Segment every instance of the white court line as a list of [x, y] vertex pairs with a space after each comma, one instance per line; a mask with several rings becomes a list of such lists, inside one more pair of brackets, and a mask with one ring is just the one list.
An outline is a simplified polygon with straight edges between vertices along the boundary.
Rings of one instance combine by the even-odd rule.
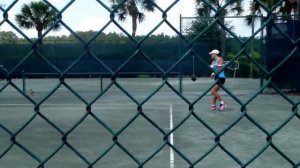
[[[170, 146], [170, 168], [174, 168], [175, 167], [174, 152], [172, 148]], [[173, 108], [171, 103], [170, 105], [170, 130], [174, 129], [173, 128]], [[171, 133], [170, 136], [170, 144], [172, 145], [174, 144], [173, 133]]]

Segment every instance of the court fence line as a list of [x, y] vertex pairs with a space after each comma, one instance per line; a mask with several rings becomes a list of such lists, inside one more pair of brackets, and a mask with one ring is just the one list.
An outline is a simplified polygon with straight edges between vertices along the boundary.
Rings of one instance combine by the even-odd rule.
[[[214, 72], [210, 67], [195, 50], [193, 44], [197, 38], [207, 31], [202, 31], [198, 36], [193, 39], [188, 39], [179, 32], [168, 20], [168, 13], [180, 0], [175, 1], [165, 10], [161, 9], [154, 1], [149, 1], [154, 7], [157, 12], [161, 12], [162, 16], [161, 21], [144, 38], [137, 40], [126, 31], [117, 21], [115, 12], [128, 2], [127, 0], [120, 1], [116, 8], [112, 9], [100, 0], [96, 0], [109, 14], [110, 19], [104, 27], [99, 32], [99, 33], [87, 41], [83, 39], [62, 20], [62, 15], [76, 0], [70, 0], [60, 11], [48, 0], [42, 0], [57, 12], [57, 17], [53, 25], [44, 32], [41, 37], [36, 40], [32, 40], [15, 25], [11, 21], [11, 19], [8, 14], [18, 1], [14, 1], [10, 4], [7, 4], [6, 8], [0, 7], [3, 14], [3, 18], [0, 24], [7, 23], [19, 33], [32, 45], [31, 49], [17, 65], [12, 69], [8, 71], [1, 66], [0, 70], [4, 72], [5, 82], [0, 89], [0, 94], [9, 86], [13, 88], [34, 105], [33, 109], [35, 113], [17, 130], [13, 131], [6, 126], [0, 123], [0, 130], [6, 133], [10, 140], [10, 144], [0, 150], [0, 159], [10, 152], [13, 147], [17, 148], [25, 152], [32, 160], [38, 164], [37, 168], [44, 168], [51, 159], [65, 146], [69, 149], [89, 168], [93, 167], [111, 151], [113, 147], [117, 147], [125, 153], [139, 168], [144, 167], [166, 146], [172, 148], [176, 155], [186, 162], [190, 168], [195, 167], [217, 148], [223, 151], [237, 164], [243, 168], [248, 166], [261, 156], [263, 152], [270, 148], [274, 149], [281, 157], [289, 163], [291, 167], [300, 167], [300, 160], [294, 160], [285, 154], [284, 151], [273, 142], [274, 136], [292, 119], [299, 121], [300, 117], [298, 110], [299, 103], [292, 100], [273, 83], [272, 77], [276, 70], [283, 64], [298, 50], [298, 46], [300, 39], [293, 39], [285, 34], [282, 30], [278, 29], [279, 33], [283, 34], [291, 43], [294, 47], [286, 57], [273, 69], [268, 71], [264, 66], [257, 62], [246, 52], [245, 47], [254, 37], [268, 25], [272, 25], [276, 29], [276, 24], [273, 24], [274, 14], [272, 13], [276, 8], [284, 3], [284, 0], [278, 0], [276, 4], [269, 10], [260, 0], [255, 0], [267, 14], [266, 18], [263, 20], [262, 27], [256, 31], [253, 35], [245, 40], [242, 40], [223, 24], [221, 16], [222, 11], [237, 0], [226, 1], [225, 5], [217, 9], [212, 6], [208, 0], [201, 1], [214, 12], [214, 19], [212, 24], [208, 25], [207, 29], [215, 24], [217, 24], [223, 28], [241, 44], [240, 51], [228, 62], [230, 63], [239, 58], [243, 53], [253, 64], [257, 66], [264, 75], [265, 84], [250, 98], [247, 101], [243, 102], [226, 87], [222, 86], [223, 90], [240, 105], [240, 116], [221, 132], [214, 130], [207, 121], [197, 114], [194, 107], [209, 91], [210, 87], [194, 101], [190, 101], [169, 82], [168, 78], [173, 70], [185, 59], [191, 55], [205, 66], [212, 72]], [[40, 58], [57, 72], [58, 85], [50, 91], [46, 97], [40, 101], [36, 101], [26, 94], [25, 89], [18, 86], [12, 79], [12, 75], [23, 63], [29, 59], [33, 54]], [[117, 81], [122, 68], [132, 60], [138, 53], [150, 63], [162, 74], [161, 79], [161, 83], [154, 92], [149, 95], [146, 99], [140, 102]], [[110, 24], [114, 24], [135, 44], [136, 49], [128, 59], [114, 71], [97, 58], [89, 48], [96, 36], [105, 30]], [[106, 69], [110, 77], [110, 82], [95, 99], [88, 101], [74, 90], [65, 80], [69, 74], [70, 69], [76, 65], [86, 54], [90, 55], [97, 62]], [[60, 69], [45, 57], [39, 48], [40, 43], [45, 36], [54, 28], [56, 24], [60, 24], [75, 36], [85, 50], [85, 53], [79, 53], [77, 59], [65, 70]], [[181, 39], [184, 44], [188, 46], [175, 63], [169, 69], [164, 70], [156, 63], [151, 60], [147, 54], [143, 52], [141, 45], [156, 29], [160, 27], [163, 23], [167, 24]], [[69, 130], [64, 131], [52, 121], [40, 112], [40, 108], [46, 100], [56, 92], [60, 86], [64, 86], [86, 106], [86, 112], [79, 121], [72, 126]], [[267, 87], [271, 87], [290, 104], [292, 110], [288, 119], [283, 121], [277, 128], [272, 131], [268, 131], [252, 117], [247, 112], [247, 106]], [[143, 107], [148, 100], [158, 93], [160, 89], [165, 86], [172, 90], [176, 96], [185, 102], [188, 110], [186, 117], [179, 122], [173, 129], [167, 131], [162, 128], [144, 112]], [[116, 87], [124, 93], [135, 104], [137, 109], [135, 114], [120, 130], [115, 131], [111, 128], [100, 118], [93, 113], [93, 106], [97, 100], [103, 96], [112, 86]], [[87, 158], [68, 141], [68, 137], [74, 130], [86, 117], [92, 117], [109, 132], [112, 138], [112, 144], [109, 146], [93, 160]], [[242, 119], [246, 119], [254, 125], [266, 136], [266, 143], [252, 158], [245, 162], [240, 160], [238, 155], [228, 150], [228, 148], [222, 144], [222, 137]], [[176, 132], [191, 116], [197, 120], [214, 135], [214, 145], [196, 160], [189, 159], [176, 145], [170, 142], [170, 135]], [[139, 159], [125, 146], [117, 139], [138, 117], [142, 117], [161, 133], [163, 143], [149, 156], [144, 160]], [[50, 154], [45, 158], [42, 158], [22, 144], [18, 139], [19, 134], [31, 123], [38, 117], [41, 118], [58, 132], [61, 136], [61, 144]], [[211, 86], [216, 85], [216, 80]], [[226, 64], [223, 69], [228, 68]], [[219, 72], [215, 72], [217, 76]]]

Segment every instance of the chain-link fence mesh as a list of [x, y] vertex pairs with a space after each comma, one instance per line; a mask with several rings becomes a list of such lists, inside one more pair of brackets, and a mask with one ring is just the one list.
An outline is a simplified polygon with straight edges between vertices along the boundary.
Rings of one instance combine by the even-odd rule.
[[[116, 11], [121, 9], [124, 4], [133, 1], [120, 1], [112, 8], [100, 0], [96, 0], [100, 7], [106, 10], [110, 19], [99, 31], [96, 35], [86, 41], [74, 32], [63, 19], [63, 13], [71, 7], [75, 0], [70, 0], [60, 11], [50, 1], [42, 0], [58, 13], [53, 24], [36, 40], [30, 38], [16, 25], [12, 22], [12, 18], [9, 14], [12, 7], [21, 2], [16, 0], [0, 8], [3, 14], [0, 25], [8, 24], [24, 38], [31, 46], [18, 63], [9, 70], [2, 66], [0, 68], [5, 80], [0, 89], [0, 96], [9, 87], [30, 103], [34, 112], [18, 129], [14, 130], [0, 122], [1, 139], [9, 139], [9, 143], [0, 147], [0, 160], [14, 150], [20, 150], [27, 156], [25, 160], [15, 160], [15, 162], [31, 162], [38, 167], [46, 167], [54, 157], [64, 157], [58, 153], [65, 147], [82, 163], [73, 167], [94, 167], [106, 157], [116, 148], [124, 153], [127, 159], [133, 162], [132, 167], [145, 167], [154, 160], [165, 147], [169, 147], [173, 150], [177, 157], [184, 161], [190, 167], [195, 167], [207, 158], [216, 150], [222, 150], [238, 167], [248, 167], [267, 150], [271, 148], [275, 151], [288, 163], [289, 167], [299, 167], [300, 163], [299, 155], [292, 158], [285, 154], [284, 150], [273, 142], [276, 135], [292, 120], [299, 122], [300, 116], [298, 110], [299, 101], [295, 101], [289, 97], [273, 83], [272, 78], [277, 69], [279, 68], [297, 52], [300, 38], [295, 39], [281, 30], [273, 21], [275, 17], [274, 11], [284, 4], [285, 0], [279, 0], [268, 6], [263, 1], [254, 0], [258, 6], [266, 14], [259, 28], [255, 30], [251, 36], [243, 39], [237, 35], [222, 21], [221, 14], [237, 0], [230, 0], [217, 8], [213, 6], [209, 0], [200, 1], [211, 10], [213, 18], [210, 22], [202, 31], [192, 38], [188, 38], [184, 35], [173, 25], [168, 20], [168, 13], [180, 0], [173, 1], [165, 11], [154, 1], [144, 1], [152, 6], [155, 11], [161, 13], [161, 19], [154, 28], [142, 38], [138, 40], [125, 30], [118, 21]], [[236, 60], [242, 55], [258, 68], [263, 75], [265, 82], [253, 95], [246, 100], [242, 100], [225, 86], [221, 87], [240, 107], [240, 115], [220, 131], [216, 131], [204, 118], [195, 111], [195, 107], [217, 82], [212, 83], [202, 94], [198, 95], [195, 100], [191, 101], [175, 87], [168, 77], [183, 61], [192, 55], [199, 62], [210, 71], [213, 72], [208, 63], [196, 52], [193, 44], [214, 25], [218, 25], [240, 45], [239, 49], [231, 58], [230, 63]], [[13, 79], [14, 73], [34, 55], [41, 60], [56, 73], [56, 84], [53, 89], [48, 91], [41, 100], [37, 101], [25, 92]], [[161, 82], [145, 99], [139, 100], [119, 82], [119, 73], [130, 61], [134, 59], [138, 54], [161, 73]], [[133, 45], [134, 50], [121, 65], [113, 69], [95, 55], [90, 47], [95, 38], [110, 25], [115, 25], [124, 33]], [[255, 59], [245, 50], [254, 37], [266, 29], [269, 24], [289, 41], [291, 48], [283, 60], [271, 69], [266, 69], [265, 65]], [[43, 50], [40, 43], [43, 39], [58, 23], [70, 32], [79, 41], [82, 52], [77, 54], [75, 60], [64, 69], [59, 68], [43, 54]], [[90, 57], [109, 74], [110, 78], [105, 88], [92, 99], [88, 100], [80, 94], [67, 81], [68, 73], [86, 56]], [[174, 63], [167, 69], [161, 67], [143, 50], [142, 45], [158, 27], [163, 24], [168, 25], [186, 47]], [[268, 87], [273, 88], [283, 99], [289, 103], [288, 109], [289, 117], [285, 119], [272, 130], [268, 130], [248, 114], [247, 107]], [[188, 111], [183, 119], [169, 130], [163, 128], [144, 111], [147, 102], [158, 94], [160, 90], [165, 87], [173, 91], [173, 95], [184, 102]], [[242, 161], [238, 155], [230, 151], [222, 142], [222, 138], [242, 120], [246, 120], [254, 125], [258, 131], [262, 133], [265, 138], [265, 144], [248, 160]], [[79, 120], [73, 123], [68, 130], [64, 130], [40, 110], [58, 91], [60, 87], [64, 87], [77, 99], [78, 103], [84, 104], [86, 108], [84, 113]], [[99, 100], [103, 98], [113, 88], [118, 88], [135, 106], [134, 115], [119, 129], [111, 128], [104, 118], [97, 116], [93, 108]], [[192, 118], [212, 134], [213, 146], [208, 150], [196, 155], [196, 159], [191, 160], [183, 150], [172, 143], [170, 137]], [[125, 135], [127, 130], [138, 118], [143, 118], [145, 124], [156, 129], [156, 134], [160, 135], [160, 145], [143, 159], [138, 158], [127, 146], [120, 142], [120, 137]], [[87, 117], [98, 123], [105, 136], [111, 138], [109, 145], [104, 147], [93, 159], [88, 158], [68, 140]], [[59, 134], [60, 144], [50, 152], [41, 156], [26, 146], [20, 137], [30, 124], [36, 122], [37, 118], [42, 120], [45, 126], [55, 130], [55, 134]], [[113, 162], [109, 167], [119, 167], [117, 162]], [[299, 146], [293, 149], [299, 151]]]

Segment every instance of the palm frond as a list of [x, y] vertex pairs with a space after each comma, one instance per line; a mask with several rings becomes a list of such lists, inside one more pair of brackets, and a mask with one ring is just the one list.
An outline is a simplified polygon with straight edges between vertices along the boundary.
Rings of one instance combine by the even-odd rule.
[[119, 13], [118, 16], [118, 20], [123, 21], [127, 20], [126, 19], [126, 17], [127, 13], [125, 12], [121, 12], [123, 13]]
[[112, 10], [113, 9], [116, 9], [116, 12], [121, 12], [126, 11], [126, 6], [123, 4], [124, 5], [115, 4], [111, 5]]
[[253, 19], [252, 15], [247, 15], [245, 19], [246, 24], [250, 26], [251, 25], [254, 18]]
[[42, 19], [45, 13], [48, 12], [48, 8], [49, 9], [48, 5], [41, 1], [36, 2], [34, 1], [33, 0], [30, 4], [30, 8], [32, 12], [32, 16], [37, 19]]
[[109, 0], [109, 2], [115, 4], [116, 2], [116, 0]]
[[[251, 7], [255, 8], [253, 10], [258, 13], [261, 14], [261, 9], [259, 8], [261, 8], [259, 3], [254, 2], [253, 6]], [[251, 8], [250, 10], [252, 10]]]
[[138, 19], [139, 23], [143, 22], [145, 18], [145, 14], [140, 12], [138, 14]]
[[114, 4], [110, 6], [112, 7], [111, 8], [114, 10], [117, 10], [115, 11], [117, 14], [118, 10], [117, 7], [119, 6], [115, 4]]
[[[61, 24], [58, 23], [54, 25], [52, 30], [54, 31], [58, 31], [61, 30]], [[53, 24], [54, 24], [54, 23], [53, 22]]]
[[212, 4], [210, 5], [213, 5], [218, 8], [219, 6], [220, 8], [221, 3], [220, 5], [220, 0], [210, 0], [208, 1]]
[[206, 17], [210, 17], [211, 11], [209, 7], [207, 6], [209, 5], [203, 4], [197, 8], [197, 12], [199, 16]]
[[244, 11], [245, 10], [241, 7], [233, 7], [235, 8], [231, 8], [231, 12], [236, 12], [236, 15], [241, 15]]
[[33, 21], [32, 23], [31, 20], [26, 17], [22, 16], [24, 15], [18, 14], [15, 16], [15, 19], [19, 26], [25, 28], [29, 29], [34, 27]]
[[155, 0], [143, 0], [142, 5], [143, 5], [143, 9], [144, 9], [148, 11], [153, 12], [155, 9], [155, 5], [154, 4]]
[[32, 12], [30, 8], [27, 4], [24, 4], [21, 8], [21, 13], [25, 16], [27, 17], [32, 16]]
[[145, 19], [145, 14], [141, 12], [140, 11], [140, 10], [153, 11], [155, 10], [155, 0], [110, 0], [111, 3], [113, 3], [111, 7], [113, 8], [118, 15], [118, 20], [123, 21], [125, 21], [128, 16], [130, 16], [132, 19], [132, 36], [134, 37], [136, 32], [137, 24], [137, 19], [140, 23], [141, 22]]
[[55, 24], [57, 18], [57, 16], [56, 11], [54, 11], [53, 9], [49, 11], [50, 12], [45, 13], [45, 17], [42, 21], [44, 24], [44, 29], [45, 29], [53, 25], [54, 24], [53, 30], [55, 30], [55, 31], [60, 29], [61, 25], [59, 23]]
[[139, 10], [138, 9], [134, 0], [129, 0], [131, 1], [127, 1], [126, 7], [129, 14], [129, 15], [134, 16], [134, 15], [138, 15]]
[[244, 10], [241, 3], [243, 1], [237, 1], [237, 2], [233, 4], [231, 8], [231, 12], [236, 12], [236, 15], [241, 15], [244, 11]]

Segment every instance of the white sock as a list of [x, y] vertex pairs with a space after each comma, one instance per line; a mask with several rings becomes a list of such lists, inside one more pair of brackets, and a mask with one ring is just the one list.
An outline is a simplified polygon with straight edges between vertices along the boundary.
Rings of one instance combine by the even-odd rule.
[[221, 101], [220, 104], [224, 104], [224, 101]]

